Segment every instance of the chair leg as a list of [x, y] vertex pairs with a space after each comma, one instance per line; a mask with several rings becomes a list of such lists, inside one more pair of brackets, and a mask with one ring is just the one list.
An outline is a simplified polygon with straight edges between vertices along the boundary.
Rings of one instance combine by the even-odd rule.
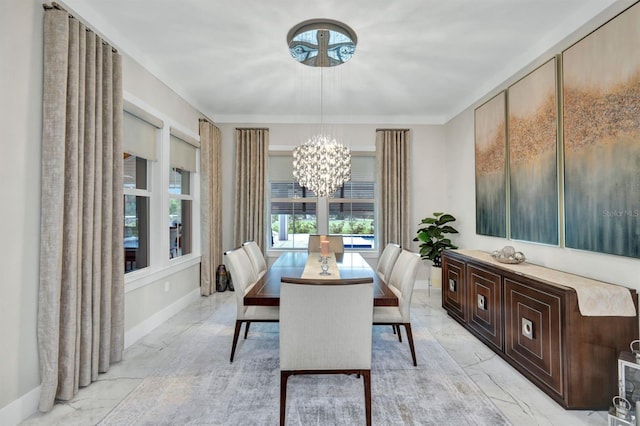
[[395, 324], [394, 326], [397, 330], [397, 333], [399, 341], [402, 342], [401, 329], [399, 324]]
[[289, 372], [281, 371], [280, 380], [280, 425], [285, 426], [286, 403], [287, 381], [290, 374]]
[[372, 408], [371, 401], [371, 381], [370, 370], [363, 370], [362, 373], [364, 381], [365, 406], [366, 424], [367, 426], [371, 426], [372, 422], [371, 421], [371, 412]]
[[230, 359], [230, 363], [232, 363], [234, 358], [234, 355], [242, 323], [242, 321], [238, 320], [236, 320], [234, 334], [231, 353]]
[[404, 325], [407, 336], [408, 339], [411, 352], [414, 366], [417, 366], [416, 356], [415, 351], [413, 338], [412, 334], [411, 325], [410, 323], [405, 323]]
[[245, 328], [244, 339], [246, 340], [248, 335], [249, 329], [251, 322], [246, 322]]

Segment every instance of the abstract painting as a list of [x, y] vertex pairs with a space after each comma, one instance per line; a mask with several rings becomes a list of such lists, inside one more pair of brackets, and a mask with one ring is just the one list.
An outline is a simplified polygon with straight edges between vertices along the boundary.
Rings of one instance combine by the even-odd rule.
[[565, 246], [573, 248], [632, 257], [640, 257], [640, 24], [640, 4], [636, 4], [566, 50], [562, 53], [563, 67], [565, 178]]
[[557, 122], [556, 59], [551, 59], [541, 66], [508, 88], [509, 199], [510, 238], [520, 240], [555, 245], [559, 244], [557, 135]]
[[475, 110], [475, 154], [476, 210], [476, 234], [499, 237], [506, 237], [506, 95], [504, 90]]

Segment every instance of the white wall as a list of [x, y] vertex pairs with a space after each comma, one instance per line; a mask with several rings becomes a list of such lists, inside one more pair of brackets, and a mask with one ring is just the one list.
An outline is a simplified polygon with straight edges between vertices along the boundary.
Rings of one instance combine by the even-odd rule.
[[[0, 214], [3, 242], [0, 246], [0, 343], [0, 424], [11, 424], [35, 410], [39, 380], [36, 332], [39, 250], [40, 164], [42, 83], [42, 27], [43, 11], [41, 2], [22, 0], [6, 0], [0, 19], [0, 96]], [[456, 240], [461, 247], [491, 250], [507, 245], [506, 240], [475, 235], [475, 215], [473, 109], [480, 101], [443, 126], [402, 126], [412, 129], [411, 176], [411, 222], [417, 229], [420, 218], [439, 210], [451, 212], [458, 218], [456, 225], [461, 233]], [[531, 262], [640, 289], [640, 260], [516, 242], [509, 242], [525, 253]], [[198, 265], [178, 271], [172, 271], [126, 294], [126, 331], [139, 330], [141, 326], [150, 327], [149, 319], [161, 319], [157, 314], [169, 312], [171, 307], [193, 294], [197, 287]], [[199, 113], [136, 63], [124, 57], [124, 89], [175, 120], [185, 128], [197, 134]], [[234, 127], [252, 127], [251, 124], [220, 124], [223, 138], [222, 156], [224, 249], [232, 248], [234, 141]], [[393, 126], [379, 125], [335, 125], [336, 133], [354, 149], [374, 149], [375, 128]], [[311, 127], [304, 125], [262, 124], [256, 127], [270, 127], [271, 147], [293, 147], [309, 136]], [[564, 48], [633, 1], [623, 0], [589, 23], [577, 34], [563, 41]], [[419, 280], [427, 280], [427, 269], [419, 271]], [[504, 84], [514, 81], [528, 70], [524, 70]], [[164, 291], [166, 281], [170, 282], [170, 291]], [[544, 55], [536, 61], [540, 63], [549, 57]]]
[[[329, 125], [336, 136], [353, 151], [375, 151], [375, 132], [377, 128], [409, 128], [411, 137], [410, 170], [410, 195], [411, 203], [410, 222], [413, 226], [412, 236], [422, 218], [432, 213], [445, 208], [446, 196], [444, 190], [446, 166], [444, 163], [446, 143], [444, 137], [444, 127], [433, 125], [416, 125], [400, 126], [394, 125], [335, 124]], [[233, 180], [235, 165], [235, 129], [247, 127], [269, 128], [270, 150], [291, 150], [309, 137], [315, 129], [314, 125], [304, 124], [270, 124], [224, 123], [219, 125], [222, 135], [223, 223], [223, 228], [226, 232], [223, 237], [223, 250], [233, 249], [233, 226], [234, 198]], [[428, 275], [428, 268], [424, 266], [418, 272], [419, 287], [425, 286]], [[415, 242], [410, 249], [417, 251], [418, 246]], [[375, 264], [375, 259], [371, 262]]]
[[457, 218], [456, 227], [460, 232], [455, 240], [461, 248], [491, 251], [501, 248], [506, 245], [511, 245], [526, 255], [527, 261], [544, 266], [634, 288], [640, 290], [640, 259], [635, 259], [543, 245], [483, 236], [475, 235], [475, 192], [474, 149], [474, 119], [473, 108], [469, 108], [446, 125], [447, 150], [447, 192], [449, 211]]
[[0, 409], [39, 385], [39, 373], [36, 336], [36, 317], [37, 307], [40, 224], [40, 167], [42, 84], [42, 21], [44, 12], [41, 3], [21, 0], [3, 1], [3, 12], [0, 16], [0, 140], [0, 222], [2, 226], [0, 250], [0, 333]]
[[[15, 424], [36, 410], [40, 383], [36, 333], [39, 272], [41, 132], [42, 132], [43, 20], [44, 12], [41, 2], [22, 0], [3, 1], [4, 13], [0, 14], [0, 105], [0, 198], [2, 202], [0, 212], [2, 243], [0, 247], [0, 340], [0, 424]], [[197, 262], [177, 268], [170, 267], [142, 286], [126, 287], [125, 304], [125, 332], [140, 338], [140, 330], [147, 331], [158, 324], [188, 300], [198, 296], [199, 266]], [[151, 105], [183, 128], [197, 135], [200, 113], [135, 62], [123, 55], [124, 89], [145, 103]], [[166, 292], [166, 282], [171, 284]]]
[[[129, 345], [142, 335], [138, 331], [142, 326], [147, 331], [152, 325], [148, 325], [149, 318], [180, 300], [196, 293], [199, 288], [199, 258], [185, 264], [178, 265], [154, 272], [153, 277], [144, 277], [140, 280], [132, 282], [127, 276], [125, 288], [125, 340]], [[132, 98], [148, 112], [165, 121], [165, 127], [174, 126], [195, 136], [199, 135], [199, 120], [203, 115], [130, 57], [123, 55], [123, 88], [127, 97]], [[199, 209], [199, 204], [194, 204], [194, 210]], [[194, 242], [199, 242], [199, 238], [194, 238]], [[179, 258], [178, 263], [183, 261]]]
[[513, 76], [483, 98], [451, 120], [445, 126], [447, 172], [446, 177], [447, 205], [450, 212], [457, 217], [456, 227], [461, 233], [455, 240], [461, 248], [491, 251], [510, 245], [523, 252], [529, 262], [640, 290], [640, 259], [636, 259], [523, 242], [483, 236], [475, 234], [474, 112], [475, 108], [500, 90], [504, 89], [555, 55], [561, 52], [627, 7], [632, 2], [627, 0], [618, 2], [603, 13], [588, 22], [576, 32], [551, 48], [544, 54], [532, 61], [530, 65]]

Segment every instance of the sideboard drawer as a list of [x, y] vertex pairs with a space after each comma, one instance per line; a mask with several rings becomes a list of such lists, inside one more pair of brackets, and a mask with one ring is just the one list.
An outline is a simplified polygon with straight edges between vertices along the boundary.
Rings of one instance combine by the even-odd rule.
[[525, 374], [542, 382], [561, 397], [564, 393], [563, 382], [563, 368], [561, 346], [562, 298], [558, 295], [505, 277], [504, 281], [505, 295], [505, 355], [515, 362], [515, 366]]
[[499, 351], [503, 351], [502, 306], [502, 280], [501, 276], [484, 269], [469, 264], [467, 268], [467, 279], [469, 315], [468, 321], [469, 327], [477, 333], [481, 339], [485, 340], [487, 344], [494, 346]]

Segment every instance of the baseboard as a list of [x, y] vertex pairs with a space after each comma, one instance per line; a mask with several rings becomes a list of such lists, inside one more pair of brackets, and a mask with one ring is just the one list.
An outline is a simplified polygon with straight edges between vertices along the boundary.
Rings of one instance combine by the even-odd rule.
[[0, 409], [0, 425], [7, 426], [14, 426], [20, 423], [33, 414], [38, 408], [41, 390], [41, 386], [37, 386], [37, 387], [28, 392], [21, 397], [8, 404], [8, 405]]
[[192, 303], [200, 297], [200, 289], [196, 288], [185, 296], [151, 316], [125, 333], [124, 344], [126, 349], [177, 313]]

